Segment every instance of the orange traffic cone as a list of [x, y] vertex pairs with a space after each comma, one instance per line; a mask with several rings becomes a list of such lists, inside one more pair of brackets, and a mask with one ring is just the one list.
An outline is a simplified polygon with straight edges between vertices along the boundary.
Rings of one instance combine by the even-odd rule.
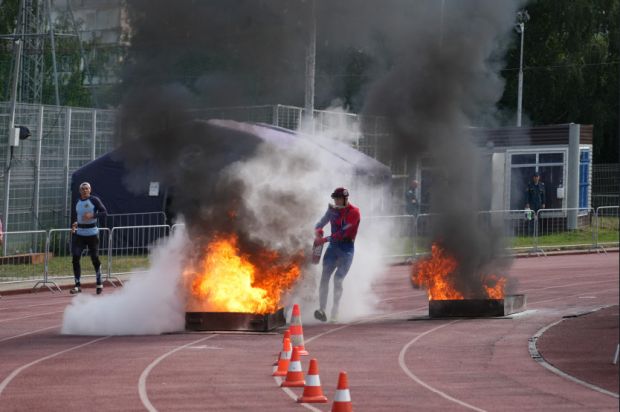
[[301, 365], [299, 351], [297, 347], [293, 347], [292, 354], [285, 380], [281, 383], [281, 387], [304, 387], [305, 383]]
[[297, 403], [327, 403], [327, 397], [325, 397], [322, 390], [319, 376], [318, 361], [315, 359], [311, 359], [304, 389], [302, 396], [297, 399]]
[[[284, 333], [282, 343], [284, 347], [284, 343], [285, 339], [289, 339], [290, 341], [290, 331], [288, 330], [287, 329]], [[276, 361], [273, 364], [273, 366], [277, 366], [279, 362], [280, 356], [280, 352], [278, 352]]]
[[337, 389], [334, 398], [334, 403], [333, 401], [331, 412], [352, 412], [352, 406], [350, 394], [348, 386], [348, 378], [346, 372], [340, 372]]
[[308, 355], [308, 352], [306, 351], [304, 346], [303, 329], [301, 321], [300, 309], [298, 304], [294, 304], [292, 313], [290, 329], [291, 341], [293, 348], [299, 348], [299, 354], [303, 356]]
[[285, 338], [283, 345], [283, 348], [280, 354], [277, 366], [278, 366], [277, 370], [273, 372], [272, 376], [286, 376], [290, 362], [291, 357], [292, 353], [292, 349], [290, 341], [288, 338]]

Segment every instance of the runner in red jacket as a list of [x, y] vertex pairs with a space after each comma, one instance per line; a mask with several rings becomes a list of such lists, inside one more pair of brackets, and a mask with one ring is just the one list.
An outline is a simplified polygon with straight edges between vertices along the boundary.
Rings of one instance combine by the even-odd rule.
[[[330, 205], [324, 215], [315, 226], [316, 236], [324, 242], [330, 242], [323, 259], [323, 267], [320, 285], [320, 308], [314, 312], [314, 317], [324, 322], [328, 319], [325, 313], [329, 288], [329, 281], [334, 271], [334, 294], [331, 321], [337, 321], [339, 304], [343, 289], [342, 284], [351, 266], [354, 254], [354, 243], [360, 222], [360, 212], [358, 208], [348, 202], [349, 193], [347, 189], [341, 187], [334, 190], [331, 196], [334, 200], [334, 205]], [[322, 237], [322, 229], [328, 222], [331, 226], [331, 235], [327, 237]]]

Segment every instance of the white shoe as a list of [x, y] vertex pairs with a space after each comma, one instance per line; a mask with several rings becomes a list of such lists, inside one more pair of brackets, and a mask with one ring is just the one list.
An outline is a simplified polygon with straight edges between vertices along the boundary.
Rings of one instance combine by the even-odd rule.
[[77, 294], [82, 292], [80, 286], [75, 286], [74, 288], [70, 289], [70, 294]]

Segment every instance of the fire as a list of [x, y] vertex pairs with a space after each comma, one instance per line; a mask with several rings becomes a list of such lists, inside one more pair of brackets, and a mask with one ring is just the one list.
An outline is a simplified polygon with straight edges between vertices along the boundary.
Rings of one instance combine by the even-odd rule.
[[[413, 284], [417, 287], [422, 287], [426, 289], [429, 300], [461, 300], [466, 298], [461, 291], [458, 290], [456, 284], [456, 276], [458, 267], [458, 263], [454, 258], [450, 256], [437, 244], [433, 244], [431, 248], [431, 255], [416, 262], [413, 267], [411, 279]], [[498, 277], [494, 275], [482, 275], [481, 280], [482, 290], [479, 292], [485, 296], [467, 296], [467, 298], [479, 298], [502, 299], [504, 296], [504, 290], [507, 279], [503, 277]]]
[[198, 270], [190, 269], [186, 270], [185, 276], [190, 279], [191, 303], [200, 306], [200, 309], [193, 308], [193, 310], [216, 312], [265, 313], [274, 312], [278, 309], [282, 293], [291, 287], [300, 274], [300, 266], [298, 261], [282, 263], [279, 255], [275, 251], [263, 250], [254, 256], [242, 253], [238, 245], [238, 239], [235, 234], [218, 236], [208, 244]]

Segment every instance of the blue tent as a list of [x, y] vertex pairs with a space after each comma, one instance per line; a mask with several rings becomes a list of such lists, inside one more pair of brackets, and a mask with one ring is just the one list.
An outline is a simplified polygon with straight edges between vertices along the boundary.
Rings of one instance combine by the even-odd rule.
[[[101, 198], [109, 214], [140, 214], [166, 211], [168, 189], [159, 184], [157, 191], [158, 178], [152, 165], [144, 164], [138, 169], [143, 171], [130, 174], [124, 165], [121, 150], [117, 149], [85, 165], [73, 173], [71, 181], [72, 198], [74, 203], [79, 195], [79, 184], [87, 180], [92, 186], [93, 194]], [[322, 138], [305, 136], [290, 130], [265, 124], [243, 123], [230, 120], [219, 120], [214, 119], [207, 121], [198, 120], [194, 123], [199, 131], [203, 126], [238, 136], [249, 141], [267, 142], [283, 148], [294, 141], [308, 147], [308, 153], [320, 153], [328, 158], [332, 158], [331, 162], [344, 173], [377, 183], [390, 181], [391, 173], [389, 167], [358, 151], [346, 143]], [[107, 222], [107, 226], [130, 226], [140, 224], [129, 217], [112, 223]], [[165, 222], [155, 222], [160, 225]]]

